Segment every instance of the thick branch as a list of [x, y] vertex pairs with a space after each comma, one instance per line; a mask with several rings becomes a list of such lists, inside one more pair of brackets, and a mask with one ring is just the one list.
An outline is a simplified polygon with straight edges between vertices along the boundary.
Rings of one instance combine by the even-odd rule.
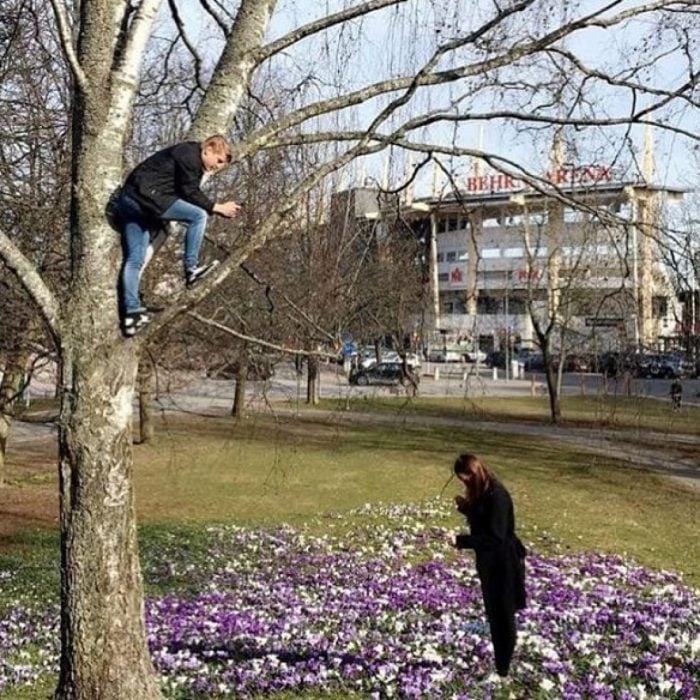
[[[115, 83], [130, 92], [135, 91], [137, 86], [142, 57], [145, 51], [154, 21], [157, 15], [162, 0], [143, 0], [136, 11], [135, 15], [129, 26], [128, 32], [123, 49], [117, 59], [114, 74]], [[117, 95], [115, 102], [119, 102], [120, 95]]]
[[260, 64], [271, 56], [280, 52], [303, 39], [354, 18], [359, 17], [389, 6], [405, 3], [407, 0], [372, 0], [327, 16], [298, 28], [269, 44], [260, 48], [256, 54], [256, 63]]
[[58, 302], [54, 295], [45, 283], [30, 260], [24, 255], [4, 232], [0, 229], [0, 257], [8, 268], [13, 272], [22, 286], [38, 307], [55, 340], [60, 339], [60, 311]]
[[190, 138], [200, 139], [215, 133], [227, 133], [231, 123], [248, 85], [251, 73], [256, 66], [255, 51], [260, 45], [269, 23], [277, 0], [242, 0], [232, 29], [189, 133]]
[[58, 30], [59, 40], [74, 78], [83, 91], [87, 93], [88, 87], [88, 82], [86, 76], [78, 59], [73, 43], [66, 9], [60, 0], [50, 0], [55, 17]]

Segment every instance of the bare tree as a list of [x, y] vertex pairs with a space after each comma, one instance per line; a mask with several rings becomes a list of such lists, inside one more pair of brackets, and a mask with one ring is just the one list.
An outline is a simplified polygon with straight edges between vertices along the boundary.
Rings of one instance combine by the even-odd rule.
[[[68, 213], [66, 194], [69, 185], [67, 132], [68, 126], [69, 80], [61, 61], [56, 42], [50, 31], [51, 10], [37, 3], [12, 1], [5, 4], [0, 15], [0, 207], [2, 224], [43, 274], [60, 288], [67, 271], [65, 248]], [[18, 397], [31, 375], [32, 359], [43, 356], [53, 349], [40, 323], [35, 322], [36, 310], [4, 265], [0, 263], [0, 301], [2, 308], [2, 333], [0, 337], [0, 365], [4, 371], [0, 391], [0, 483], [3, 479], [5, 450]]]
[[[432, 125], [478, 119], [529, 119], [544, 126], [562, 122], [601, 128], [630, 124], [676, 100], [696, 109], [692, 90], [696, 77], [689, 49], [698, 18], [696, 1], [663, 0], [572, 3], [568, 17], [557, 17], [549, 0], [515, 0], [481, 3], [466, 25], [428, 33], [417, 4], [406, 0], [366, 0], [324, 11], [266, 43], [265, 38], [278, 4], [273, 0], [241, 0], [233, 15], [201, 3], [220, 31], [219, 42], [207, 41], [210, 59], [198, 55], [182, 18], [174, 17], [178, 40], [192, 46], [194, 76], [186, 134], [195, 140], [216, 132], [229, 133], [253, 75], [298, 49], [295, 62], [287, 62], [291, 92], [298, 101], [281, 116], [273, 116], [237, 145], [234, 156], [240, 160], [264, 150], [322, 142], [338, 144], [329, 158], [288, 183], [285, 193], [200, 289], [175, 292], [170, 306], [141, 338], [126, 341], [119, 336], [115, 286], [120, 259], [119, 246], [103, 212], [119, 182], [140, 74], [161, 1], [85, 0], [73, 16], [74, 3], [51, 0], [57, 32], [73, 79], [70, 245], [70, 278], [65, 294], [57, 293], [22, 243], [11, 236], [4, 221], [0, 233], [0, 256], [17, 277], [37, 307], [59, 353], [61, 397], [59, 475], [61, 543], [61, 670], [56, 699], [111, 698], [148, 700], [160, 696], [147, 650], [132, 482], [131, 409], [138, 363], [145, 343], [201, 301], [257, 249], [285, 233], [303, 197], [330, 174], [391, 144], [418, 151], [466, 156], [489, 156], [451, 141], [410, 138]], [[567, 36], [592, 28], [608, 32], [636, 17], [648, 18], [673, 36], [674, 50], [687, 57], [688, 79], [667, 87], [645, 86], [641, 70], [651, 53], [663, 54], [668, 47], [650, 46], [634, 65], [621, 71], [590, 68], [561, 43]], [[598, 117], [593, 109], [574, 108], [558, 116], [539, 103], [538, 84], [554, 62], [587, 84], [596, 83], [645, 99], [642, 107], [637, 100], [625, 114]], [[379, 76], [374, 83], [362, 82], [353, 61], [361, 35], [345, 30], [376, 13], [389, 21], [389, 27], [411, 27], [411, 51], [395, 53], [388, 63], [372, 65]], [[658, 129], [685, 130], [655, 119]], [[494, 105], [480, 113], [464, 105]], [[448, 0], [449, 11], [462, 8], [459, 0]], [[528, 92], [529, 105], [511, 105]], [[363, 103], [354, 120], [342, 118]], [[443, 7], [431, 3], [428, 12], [441, 12]], [[320, 53], [308, 51], [316, 40]], [[502, 155], [498, 165], [508, 167]]]

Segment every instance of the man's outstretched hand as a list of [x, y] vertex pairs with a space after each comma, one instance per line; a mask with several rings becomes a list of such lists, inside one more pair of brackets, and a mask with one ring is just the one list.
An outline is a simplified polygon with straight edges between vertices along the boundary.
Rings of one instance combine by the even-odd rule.
[[226, 218], [233, 218], [239, 213], [241, 206], [232, 200], [227, 202], [216, 203], [213, 210], [215, 214], [217, 214]]

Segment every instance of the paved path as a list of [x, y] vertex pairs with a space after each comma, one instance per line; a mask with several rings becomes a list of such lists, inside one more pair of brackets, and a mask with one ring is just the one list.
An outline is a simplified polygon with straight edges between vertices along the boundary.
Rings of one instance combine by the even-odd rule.
[[[282, 368], [270, 383], [249, 382], [247, 397], [250, 410], [297, 416], [301, 419], [343, 423], [461, 426], [494, 432], [525, 434], [574, 445], [592, 454], [599, 454], [626, 462], [632, 467], [643, 468], [666, 475], [700, 493], [700, 437], [634, 430], [562, 427], [522, 422], [481, 421], [470, 417], [456, 418], [416, 415], [366, 414], [348, 411], [322, 411], [304, 408], [305, 384], [291, 370]], [[199, 379], [164, 395], [155, 405], [156, 410], [194, 412], [205, 415], [226, 415], [230, 410], [233, 393], [233, 381]], [[527, 380], [495, 380], [483, 375], [466, 379], [461, 374], [440, 379], [422, 378], [421, 396], [529, 396], [533, 385]], [[343, 398], [367, 395], [391, 395], [390, 389], [375, 387], [357, 388], [348, 386], [346, 379], [332, 368], [323, 372], [321, 380], [324, 398]], [[46, 439], [55, 435], [55, 427], [47, 424], [14, 422], [9, 443], [10, 449], [16, 449], [24, 443], [38, 439]], [[695, 460], [686, 456], [695, 449], [697, 454]], [[574, 393], [578, 388], [569, 386], [566, 393]]]

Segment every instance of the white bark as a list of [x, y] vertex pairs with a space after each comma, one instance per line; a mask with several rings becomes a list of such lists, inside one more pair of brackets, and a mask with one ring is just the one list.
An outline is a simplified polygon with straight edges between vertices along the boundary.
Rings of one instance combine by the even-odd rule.
[[83, 90], [87, 90], [88, 86], [88, 82], [83, 69], [79, 62], [72, 39], [70, 26], [67, 11], [61, 0], [50, 0], [51, 5], [55, 15], [59, 39], [67, 61], [76, 82]]
[[225, 48], [219, 60], [197, 115], [190, 130], [190, 138], [201, 139], [216, 133], [227, 133], [249, 82], [251, 73], [256, 64], [256, 51], [261, 44], [276, 5], [276, 0], [241, 0], [241, 4]]
[[58, 302], [53, 293], [46, 284], [31, 261], [21, 252], [4, 231], [0, 230], [0, 257], [8, 268], [15, 274], [25, 290], [36, 304], [50, 331], [54, 338], [58, 338], [61, 334], [60, 321], [60, 310]]

